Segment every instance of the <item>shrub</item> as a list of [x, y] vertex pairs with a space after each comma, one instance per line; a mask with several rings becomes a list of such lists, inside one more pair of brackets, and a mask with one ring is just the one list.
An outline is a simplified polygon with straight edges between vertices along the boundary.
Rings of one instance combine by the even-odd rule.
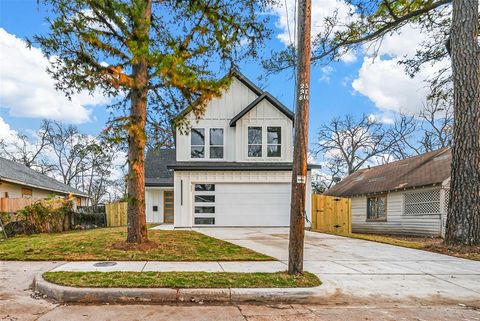
[[70, 220], [73, 202], [70, 198], [65, 199], [53, 197], [48, 199], [38, 201], [26, 207], [18, 212], [19, 219], [26, 221], [34, 227], [35, 232], [40, 233], [60, 232], [70, 229]]

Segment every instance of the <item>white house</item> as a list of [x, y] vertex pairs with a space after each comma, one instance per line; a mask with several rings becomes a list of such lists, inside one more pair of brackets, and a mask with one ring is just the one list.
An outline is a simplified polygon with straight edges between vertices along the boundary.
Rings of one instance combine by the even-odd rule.
[[439, 236], [444, 234], [448, 201], [448, 196], [450, 177], [451, 154], [450, 149], [445, 148], [383, 165], [360, 170], [350, 175], [328, 190], [325, 194], [340, 197], [350, 197], [352, 209], [352, 232], [392, 234], [423, 235]]
[[[188, 119], [191, 129], [187, 132], [176, 131], [175, 136], [176, 148], [148, 151], [146, 159], [146, 199], [147, 221], [159, 223], [173, 223], [175, 227], [183, 228], [205, 226], [260, 226], [268, 227], [289, 226], [290, 201], [292, 173], [293, 135], [293, 124], [294, 114], [280, 102], [268, 93], [263, 91], [239, 72], [233, 71], [233, 79], [229, 88], [219, 97], [210, 101], [202, 118], [198, 120], [188, 109], [179, 115]], [[307, 179], [307, 225], [310, 219], [310, 170], [314, 166], [310, 164]]]

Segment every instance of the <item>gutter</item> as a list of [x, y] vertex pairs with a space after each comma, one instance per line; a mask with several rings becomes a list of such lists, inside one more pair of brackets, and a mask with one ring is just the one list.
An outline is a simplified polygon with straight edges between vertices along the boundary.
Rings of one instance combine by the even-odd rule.
[[48, 191], [56, 192], [64, 194], [71, 194], [75, 196], [82, 196], [89, 199], [89, 195], [80, 193], [72, 192], [50, 188], [33, 184], [27, 184], [27, 183], [11, 179], [2, 177], [0, 177], [0, 182], [3, 181], [25, 186], [31, 187]]

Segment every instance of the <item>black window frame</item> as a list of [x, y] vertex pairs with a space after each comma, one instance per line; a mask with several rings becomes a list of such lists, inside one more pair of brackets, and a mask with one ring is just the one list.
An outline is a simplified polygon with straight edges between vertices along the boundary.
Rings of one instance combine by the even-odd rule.
[[[213, 205], [195, 205], [194, 208], [194, 213], [197, 214], [215, 214], [215, 206]], [[205, 211], [206, 209], [210, 209], [212, 211]], [[198, 209], [205, 209], [202, 211], [196, 209]]]
[[[191, 128], [190, 139], [190, 148], [191, 152], [190, 154], [190, 158], [195, 159], [205, 159], [206, 155], [205, 154], [206, 150], [205, 145], [206, 147], [206, 139], [205, 135], [206, 131], [205, 128], [201, 127], [193, 127]], [[203, 131], [203, 145], [193, 143], [194, 136], [193, 134], [194, 132], [199, 133], [200, 137], [202, 137], [202, 135], [198, 132]], [[201, 157], [194, 156], [193, 150], [198, 148], [203, 148], [203, 153]]]
[[215, 190], [215, 184], [194, 184], [194, 191], [197, 192], [214, 192]]
[[[215, 217], [195, 217], [194, 220], [194, 225], [215, 225]], [[210, 221], [209, 223], [201, 222], [197, 222], [197, 220], [200, 221]]]
[[[267, 136], [267, 157], [270, 158], [278, 158], [282, 157], [282, 127], [280, 126], [267, 126], [267, 132], [266, 130]], [[271, 129], [275, 129], [278, 130], [278, 142], [276, 143], [270, 143], [269, 140], [269, 133]], [[270, 147], [277, 147], [278, 149], [278, 155], [270, 155]]]
[[[213, 128], [209, 128], [209, 158], [212, 159], [224, 159], [225, 155], [225, 147], [224, 149], [225, 143], [225, 132], [224, 128], [218, 127], [211, 127]], [[214, 130], [221, 130], [222, 135], [222, 143], [221, 145], [215, 144], [212, 143], [212, 131], [216, 131]], [[212, 157], [212, 149], [216, 149], [220, 150], [221, 147], [221, 156], [223, 157]]]
[[[194, 202], [197, 203], [215, 203], [215, 195], [201, 195], [197, 194], [195, 195], [194, 196]], [[203, 200], [201, 199], [202, 197], [203, 199]], [[210, 200], [207, 200], [208, 199]]]
[[[262, 126], [248, 126], [247, 131], [247, 156], [250, 158], [261, 158], [263, 155], [263, 130]], [[251, 128], [252, 129], [260, 130], [260, 143], [256, 142], [251, 143], [250, 138], [251, 138], [250, 133]], [[260, 147], [258, 155], [251, 154], [251, 147], [256, 147], [256, 148]]]

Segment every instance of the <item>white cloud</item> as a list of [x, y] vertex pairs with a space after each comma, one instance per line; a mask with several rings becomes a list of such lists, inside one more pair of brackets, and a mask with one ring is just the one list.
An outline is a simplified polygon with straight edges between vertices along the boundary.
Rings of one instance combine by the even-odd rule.
[[[428, 36], [410, 24], [408, 24], [401, 28], [400, 32], [391, 34], [387, 36], [382, 40], [381, 45], [378, 49], [378, 55], [387, 55], [394, 57], [402, 58], [405, 56], [410, 56], [414, 55], [419, 47], [422, 43]], [[367, 44], [362, 47], [366, 55], [370, 56], [374, 53], [373, 50], [375, 49]]]
[[16, 131], [11, 128], [9, 124], [4, 121], [2, 117], [0, 117], [0, 141], [5, 141], [6, 143], [10, 143], [14, 141], [15, 140], [17, 135]]
[[388, 114], [381, 117], [386, 119], [391, 118], [391, 113], [398, 112], [403, 112], [409, 114], [416, 114], [423, 109], [423, 104], [429, 91], [426, 80], [433, 76], [441, 67], [445, 67], [450, 61], [444, 61], [434, 66], [428, 65], [423, 66], [413, 79], [405, 73], [404, 66], [398, 63], [402, 58], [414, 55], [421, 44], [430, 35], [422, 33], [410, 25], [404, 26], [399, 34], [394, 34], [386, 37], [378, 49], [376, 58], [373, 58], [374, 49], [370, 46], [364, 46], [365, 56], [357, 77], [352, 83], [352, 88], [357, 92], [369, 98], [380, 111]]
[[44, 118], [53, 119], [69, 123], [83, 123], [90, 120], [91, 108], [96, 105], [108, 103], [109, 99], [100, 95], [90, 95], [86, 92], [74, 95], [71, 100], [67, 99], [62, 92], [54, 90], [55, 82], [46, 72], [49, 62], [42, 54], [40, 49], [33, 47], [28, 49], [24, 41], [0, 28], [0, 67], [1, 71], [0, 86], [0, 107], [8, 109], [11, 116], [19, 117]]
[[415, 113], [422, 107], [422, 103], [428, 92], [424, 82], [425, 78], [420, 75], [414, 78], [410, 78], [405, 72], [403, 66], [398, 64], [398, 59], [384, 59], [377, 58], [374, 62], [373, 58], [366, 57], [359, 71], [358, 77], [352, 83], [353, 89], [366, 96], [374, 103], [376, 107], [384, 111], [403, 111], [407, 113]]
[[[350, 14], [351, 8], [344, 0], [312, 0], [312, 10], [311, 33], [312, 37], [320, 33], [323, 29], [325, 25], [324, 19], [331, 16], [336, 11], [339, 21], [347, 22], [352, 20], [352, 16]], [[272, 7], [273, 13], [279, 17], [276, 25], [282, 32], [276, 37], [286, 45], [291, 44], [294, 40], [295, 20], [296, 16], [295, 9], [295, 0], [288, 0], [284, 1], [279, 1], [278, 4]], [[353, 54], [349, 53], [344, 60], [346, 62], [353, 62], [355, 58]]]
[[323, 82], [330, 83], [330, 76], [332, 73], [334, 69], [330, 66], [327, 65], [320, 68], [321, 75], [319, 79], [320, 82]]

